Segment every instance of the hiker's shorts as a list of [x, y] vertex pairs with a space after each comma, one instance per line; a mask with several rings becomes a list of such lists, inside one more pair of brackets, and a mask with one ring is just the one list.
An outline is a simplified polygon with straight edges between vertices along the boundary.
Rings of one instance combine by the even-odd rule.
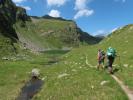
[[102, 59], [103, 60], [98, 60], [98, 64], [104, 64], [104, 60]]
[[111, 67], [112, 69], [112, 65], [114, 61], [114, 57], [110, 56], [108, 56], [108, 67]]

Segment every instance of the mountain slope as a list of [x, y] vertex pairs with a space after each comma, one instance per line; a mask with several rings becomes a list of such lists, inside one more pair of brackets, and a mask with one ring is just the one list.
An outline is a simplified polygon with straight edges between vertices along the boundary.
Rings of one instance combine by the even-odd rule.
[[13, 42], [12, 44], [18, 41], [25, 47], [32, 50], [33, 51], [42, 51], [52, 49], [70, 49], [74, 47], [79, 47], [80, 45], [87, 44], [94, 44], [98, 43], [101, 39], [96, 38], [83, 31], [77, 26], [75, 22], [71, 20], [67, 20], [62, 18], [54, 18], [50, 16], [46, 15], [42, 17], [38, 17], [34, 16], [35, 17], [30, 17], [26, 14], [26, 10], [20, 7], [18, 7], [10, 0], [1, 0], [0, 3], [0, 33], [1, 35], [9, 38]]
[[[121, 56], [121, 63], [123, 64], [127, 64], [132, 65], [133, 61], [133, 52], [132, 54], [133, 46], [132, 47], [133, 39], [133, 24], [129, 24], [131, 25], [127, 25], [117, 30], [108, 36], [102, 41], [98, 44], [93, 46], [84, 46], [86, 47], [82, 46], [82, 47], [78, 49], [74, 49], [69, 55], [68, 53], [68, 56], [76, 58], [80, 58], [80, 56], [85, 56], [83, 57], [87, 56], [89, 58], [87, 58], [90, 64], [94, 65], [94, 67], [97, 63], [96, 58], [98, 49], [100, 48], [104, 50], [106, 53], [107, 48], [110, 46], [114, 47], [116, 49], [117, 53], [117, 54]], [[115, 62], [119, 64], [119, 61]], [[117, 60], [119, 60], [118, 58]]]
[[[114, 73], [118, 76], [119, 79], [123, 81], [125, 85], [127, 85], [132, 91], [133, 87], [133, 78], [131, 77], [133, 74], [132, 75], [133, 69], [133, 45], [132, 47], [133, 39], [133, 24], [129, 24], [131, 25], [127, 25], [121, 28], [120, 28], [112, 33], [108, 36], [102, 41], [98, 44], [94, 46], [85, 46], [78, 48], [80, 49], [75, 49], [70, 52], [66, 55], [65, 54], [64, 59], [68, 59], [72, 60], [73, 58], [73, 62], [77, 62], [81, 64], [82, 64], [86, 63], [89, 67], [96, 68], [97, 66], [97, 52], [99, 48], [100, 48], [106, 52], [107, 48], [110, 46], [111, 46], [116, 49], [118, 57], [116, 57], [113, 67], [114, 69], [118, 69], [118, 72]], [[70, 64], [71, 61], [69, 61], [68, 64]], [[105, 59], [105, 65], [106, 63], [107, 59], [106, 61]], [[120, 70], [121, 69], [123, 70]]]
[[10, 55], [14, 55], [18, 52], [19, 46], [18, 41], [18, 37], [16, 31], [14, 27], [14, 24], [19, 21], [20, 22], [24, 24], [26, 20], [29, 20], [29, 18], [26, 13], [26, 10], [20, 7], [15, 6], [15, 4], [10, 0], [0, 0], [0, 57], [3, 56]]
[[22, 8], [18, 7], [16, 7], [14, 3], [10, 0], [1, 0], [0, 3], [0, 24], [1, 22], [0, 27], [0, 33], [5, 36], [11, 38], [13, 40], [18, 39], [18, 37], [13, 26], [16, 22], [17, 21], [24, 21], [28, 20], [28, 16], [26, 14], [26, 10]]
[[48, 16], [38, 17], [31, 17], [31, 20], [33, 21], [27, 21], [25, 27], [21, 27], [19, 24], [21, 23], [17, 23], [16, 25], [16, 29], [19, 39], [26, 47], [35, 51], [41, 51], [49, 49], [69, 49], [75, 47], [77, 47], [82, 44], [95, 44], [99, 42], [100, 40], [92, 36], [87, 33], [83, 32], [80, 28], [78, 28], [75, 22], [70, 20], [66, 20], [62, 18], [54, 18], [47, 15]]
[[130, 24], [125, 26], [121, 28], [119, 28], [119, 29], [115, 31], [106, 38], [101, 42], [102, 47], [106, 47], [106, 48], [110, 46], [114, 47], [115, 48], [116, 48], [118, 55], [120, 55], [122, 59], [123, 64], [124, 63], [128, 63], [132, 64], [133, 62], [132, 63], [133, 59], [133, 54], [132, 52], [133, 48], [132, 44], [133, 40], [133, 24]]

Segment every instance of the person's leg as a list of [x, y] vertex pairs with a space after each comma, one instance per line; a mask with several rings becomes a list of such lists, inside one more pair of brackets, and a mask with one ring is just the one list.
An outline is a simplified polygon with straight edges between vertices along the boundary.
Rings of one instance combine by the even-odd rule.
[[100, 65], [100, 61], [98, 61], [97, 69], [99, 69]]
[[99, 59], [97, 68], [100, 69], [101, 65], [101, 59], [100, 61]]
[[102, 69], [105, 69], [104, 63], [104, 59], [102, 59]]
[[110, 56], [108, 56], [108, 70], [111, 75], [112, 72], [112, 60]]
[[113, 73], [112, 66], [112, 61], [110, 61], [109, 69], [109, 73], [112, 74]]
[[113, 72], [113, 65], [112, 67], [114, 60], [114, 58], [112, 57], [110, 57], [110, 66], [109, 64], [110, 69], [111, 70], [109, 70], [112, 75]]

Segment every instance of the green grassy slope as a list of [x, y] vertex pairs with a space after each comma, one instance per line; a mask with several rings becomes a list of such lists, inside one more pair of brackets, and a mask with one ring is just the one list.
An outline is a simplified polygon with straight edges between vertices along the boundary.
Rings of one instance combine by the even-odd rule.
[[11, 55], [9, 56], [14, 55], [15, 55], [15, 48], [12, 43], [11, 39], [5, 37], [1, 35], [0, 36], [0, 58], [6, 55]]
[[[70, 59], [60, 58], [60, 60], [61, 61], [49, 66], [44, 63], [49, 62], [51, 56], [56, 57], [62, 55], [58, 52], [57, 51], [55, 55], [55, 52], [51, 53], [50, 52], [41, 56], [35, 57], [29, 61], [20, 61], [10, 62], [8, 61], [0, 62], [0, 97], [2, 97], [2, 100], [9, 100], [7, 99], [13, 100], [16, 98], [21, 90], [21, 86], [22, 88], [26, 82], [27, 81], [28, 81], [30, 77], [30, 73], [33, 68], [39, 68], [41, 73], [41, 74], [40, 78], [44, 79], [44, 84], [41, 90], [33, 99], [34, 100], [63, 100], [87, 100], [85, 99], [94, 100], [98, 100], [96, 99], [103, 100], [128, 100], [126, 96], [119, 86], [108, 74], [103, 71], [98, 71], [93, 68], [90, 68], [85, 62], [84, 57], [79, 58], [81, 59], [79, 60], [83, 62], [76, 61], [76, 60], [72, 58]], [[104, 81], [108, 82], [103, 85], [100, 84]]]
[[20, 48], [19, 49], [18, 37], [16, 32], [14, 28], [14, 24], [19, 21], [21, 21], [23, 23], [28, 20], [29, 20], [29, 18], [26, 13], [26, 10], [20, 7], [18, 7], [10, 0], [1, 0], [0, 3], [0, 60], [2, 56], [10, 56], [14, 55], [19, 52]]
[[94, 37], [93, 37], [86, 33], [82, 31], [77, 27], [76, 23], [70, 20], [60, 19], [61, 18], [56, 19], [52, 17], [48, 18], [44, 17], [38, 18], [40, 17], [31, 17], [32, 21], [28, 21], [26, 22], [26, 26], [22, 27], [20, 22], [17, 23], [15, 28], [17, 32], [19, 39], [22, 43], [25, 43], [26, 47], [31, 49], [34, 50], [38, 51], [42, 51], [46, 49], [65, 49], [69, 49], [73, 47], [76, 47], [82, 44], [94, 44], [100, 41], [100, 40]]
[[89, 35], [89, 34], [84, 32], [79, 28], [77, 26], [75, 22], [71, 20], [66, 20], [62, 18], [54, 18], [47, 15], [48, 16], [38, 17], [30, 17], [26, 14], [26, 10], [24, 8], [18, 7], [10, 0], [2, 0], [0, 4], [0, 34], [7, 38], [11, 39], [12, 44], [20, 42], [18, 43], [20, 43], [25, 47], [32, 50], [33, 51], [42, 51], [52, 49], [70, 49], [74, 47], [77, 47], [82, 44], [94, 44], [99, 42], [100, 40], [94, 37]]
[[[125, 82], [125, 84], [129, 86], [132, 90], [133, 86], [133, 80], [131, 76], [133, 75], [132, 73], [133, 69], [133, 54], [132, 52], [133, 48], [132, 44], [133, 40], [133, 25], [131, 24], [130, 24], [115, 31], [106, 38], [100, 43], [99, 44], [94, 46], [90, 46], [82, 47], [78, 49], [75, 49], [67, 55], [67, 59], [73, 59], [78, 62], [80, 63], [82, 62], [87, 63], [84, 61], [88, 61], [87, 62], [90, 67], [96, 67], [97, 63], [97, 52], [99, 48], [103, 49], [105, 52], [109, 46], [111, 46], [115, 48], [117, 52], [117, 55], [120, 55], [120, 59], [117, 57], [114, 64], [114, 68], [122, 69], [123, 70], [116, 73], [116, 74], [121, 80]], [[81, 58], [83, 59], [80, 59]]]
[[[74, 61], [71, 63], [66, 61], [63, 63], [61, 63], [55, 66], [55, 65], [44, 73], [47, 77], [45, 81], [45, 83], [42, 90], [41, 91], [33, 100], [41, 100], [45, 99], [56, 100], [83, 100], [87, 99], [92, 100], [98, 100], [96, 99], [103, 100], [127, 100], [127, 98], [118, 85], [107, 73], [102, 72], [98, 72], [97, 70], [90, 68], [85, 64], [79, 64], [78, 62], [74, 62]], [[107, 84], [106, 84], [102, 86], [100, 82], [107, 81]], [[72, 59], [71, 60], [72, 62]]]

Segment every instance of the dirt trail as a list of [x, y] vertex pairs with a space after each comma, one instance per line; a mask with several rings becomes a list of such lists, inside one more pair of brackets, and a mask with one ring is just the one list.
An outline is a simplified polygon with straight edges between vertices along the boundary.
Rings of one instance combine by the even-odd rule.
[[120, 85], [123, 90], [127, 95], [129, 99], [129, 100], [133, 100], [133, 91], [132, 91], [125, 85], [124, 84], [121, 80], [118, 79], [115, 75], [111, 75], [116, 82]]

